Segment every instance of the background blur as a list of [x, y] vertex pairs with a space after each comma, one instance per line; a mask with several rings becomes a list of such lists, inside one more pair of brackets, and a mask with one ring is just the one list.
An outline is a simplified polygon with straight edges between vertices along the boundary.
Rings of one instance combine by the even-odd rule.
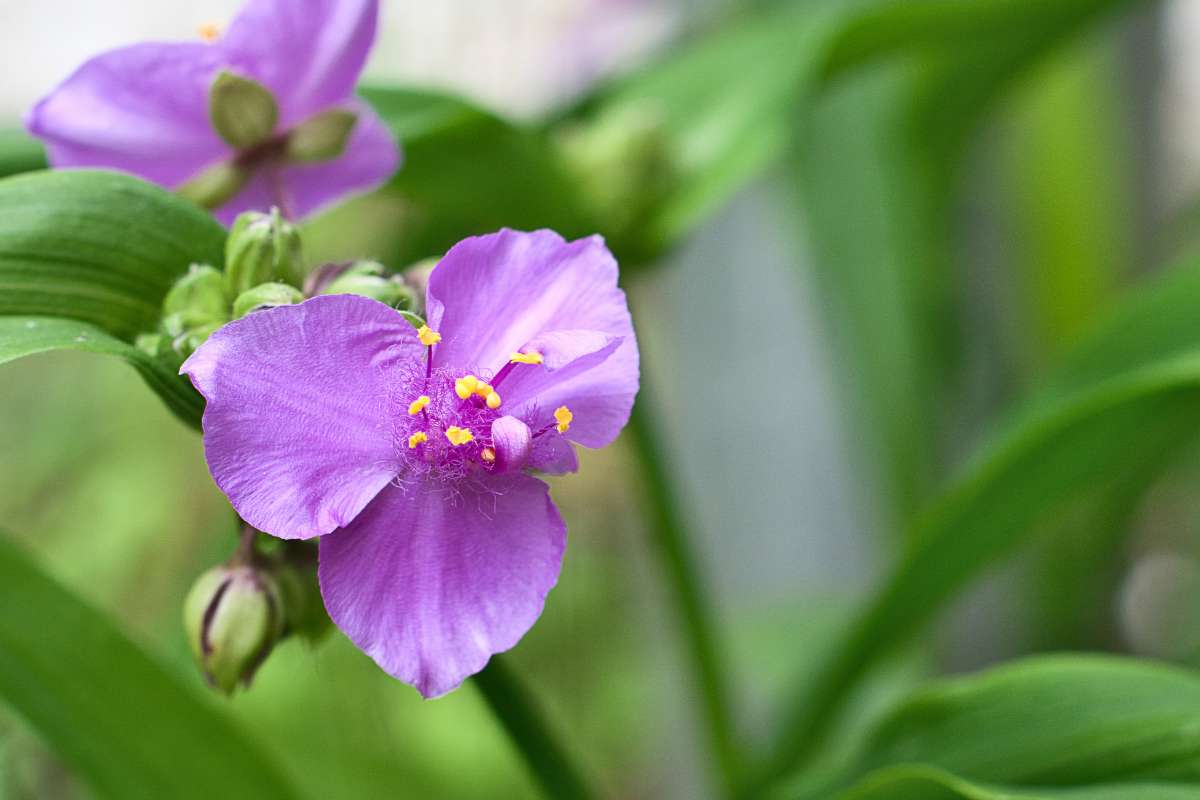
[[[641, 345], [651, 358], [674, 466], [734, 664], [747, 738], [759, 736], [770, 712], [765, 700], [805, 651], [817, 648], [890, 558], [893, 509], [857, 416], [864, 397], [844, 356], [843, 310], [825, 304], [812, 219], [801, 213], [794, 164], [759, 180], [686, 242], [634, 296]], [[1191, 247], [1200, 212], [1200, 3], [1180, 1], [1140, 5], [1061, 48], [1013, 86], [973, 143], [953, 214], [959, 373], [935, 410], [942, 477], [953, 472], [996, 425], [997, 413], [1037, 379], [1120, 289]], [[123, 621], [136, 638], [198, 683], [180, 628], [179, 605], [194, 576], [227, 555], [234, 533], [233, 515], [208, 477], [200, 444], [119, 361], [62, 353], [25, 359], [0, 372], [0, 516], [60, 579]], [[563, 574], [543, 617], [514, 653], [551, 710], [622, 797], [703, 797], [701, 751], [669, 617], [631, 498], [627, 450], [620, 446], [585, 455], [580, 475], [553, 481], [572, 538]], [[900, 685], [931, 663], [950, 670], [974, 667], [1030, 650], [1084, 645], [1187, 661], [1200, 656], [1200, 509], [1196, 497], [1200, 452], [1188, 455], [1120, 521], [1110, 547], [1082, 551], [1061, 536], [1015, 559], [955, 604], [934, 646], [905, 659], [888, 680]], [[231, 705], [318, 795], [326, 797], [525, 797], [535, 790], [471, 686], [432, 703], [391, 680], [335, 632], [315, 650], [289, 639]], [[646, 61], [730, 12], [729, 3], [638, 0], [443, 0], [435, 3], [388, 0], [368, 79], [453, 89], [507, 114], [531, 119], [558, 109], [594, 84]], [[98, 50], [145, 39], [188, 39], [202, 22], [229, 19], [238, 0], [0, 0], [5, 46], [0, 118], [7, 128], [40, 95]], [[0, 797], [73, 798], [87, 795], [19, 720], [0, 711]], [[341, 239], [387, 241], [376, 218], [361, 202], [313, 231], [312, 256], [372, 255], [340, 252]], [[871, 169], [826, 152], [825, 176], [853, 198], [855, 180], [872, 181]], [[705, 391], [674, 394], [669, 389], [698, 379]]]

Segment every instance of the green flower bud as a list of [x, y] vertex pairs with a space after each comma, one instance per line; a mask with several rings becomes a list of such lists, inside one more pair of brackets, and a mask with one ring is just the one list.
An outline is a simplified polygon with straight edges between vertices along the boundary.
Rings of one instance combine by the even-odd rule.
[[375, 266], [374, 262], [365, 262], [365, 266], [360, 269], [356, 265], [328, 283], [320, 293], [325, 294], [354, 294], [369, 297], [380, 301], [395, 308], [408, 309], [415, 305], [416, 293], [404, 283], [402, 278], [398, 276], [385, 277], [381, 274], [373, 274], [370, 269]]
[[283, 543], [282, 558], [274, 572], [287, 612], [287, 635], [297, 635], [314, 644], [328, 632], [332, 624], [326, 611], [320, 592], [317, 574], [317, 549], [312, 541], [289, 540]]
[[226, 143], [237, 150], [245, 150], [264, 143], [273, 135], [279, 114], [276, 101], [269, 89], [254, 80], [223, 70], [214, 78], [209, 91], [209, 114], [214, 128]]
[[437, 258], [429, 258], [415, 263], [403, 270], [402, 274], [407, 285], [411, 287], [416, 294], [419, 302], [415, 306], [413, 310], [421, 314], [425, 313], [423, 303], [430, 277], [438, 262]]
[[222, 162], [205, 169], [196, 176], [176, 189], [176, 193], [202, 207], [210, 210], [218, 208], [233, 198], [246, 186], [253, 174], [251, 170], [235, 162]]
[[224, 321], [228, 319], [229, 311], [229, 301], [225, 291], [224, 278], [219, 270], [207, 265], [193, 264], [185, 275], [177, 281], [165, 296], [162, 309], [164, 316], [178, 315], [186, 320], [185, 326], [215, 321]]
[[295, 285], [302, 268], [301, 241], [297, 228], [282, 217], [278, 209], [272, 209], [271, 213], [249, 212], [243, 213], [235, 220], [226, 243], [226, 260], [225, 277], [227, 294], [235, 298], [254, 286], [274, 281], [281, 281]]
[[306, 163], [327, 161], [338, 157], [343, 153], [359, 117], [355, 113], [343, 110], [333, 109], [316, 114], [298, 125], [289, 133], [285, 147], [285, 156], [289, 161]]
[[[188, 327], [177, 334], [172, 334], [171, 346], [174, 351], [185, 359], [189, 356], [205, 342], [210, 335], [225, 324], [224, 322], [216, 322]], [[169, 317], [164, 320], [164, 328], [175, 322], [177, 318]]]
[[235, 300], [233, 307], [233, 318], [239, 319], [252, 312], [273, 307], [300, 303], [305, 299], [300, 290], [288, 284], [277, 282], [272, 282], [259, 285], [244, 292]]
[[224, 694], [231, 694], [239, 683], [246, 687], [283, 632], [284, 616], [280, 593], [274, 579], [265, 572], [250, 566], [223, 566], [214, 568], [203, 574], [192, 587], [184, 603], [184, 622], [192, 652], [207, 680]]

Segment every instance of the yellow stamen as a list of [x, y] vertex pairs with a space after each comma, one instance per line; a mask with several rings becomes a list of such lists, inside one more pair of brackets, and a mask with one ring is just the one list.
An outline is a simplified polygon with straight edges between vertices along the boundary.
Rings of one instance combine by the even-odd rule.
[[409, 449], [415, 449], [420, 444], [425, 443], [428, 439], [427, 434], [423, 432], [416, 432], [409, 437], [408, 442]]
[[517, 363], [531, 365], [539, 365], [543, 363], [544, 359], [541, 353], [534, 351], [530, 351], [526, 353], [517, 352], [511, 353], [510, 360], [513, 363]]
[[495, 462], [496, 458], [495, 450], [490, 447], [485, 447], [481, 453], [481, 457], [484, 462], [491, 464]]
[[429, 396], [422, 395], [412, 402], [410, 404], [408, 408], [408, 415], [415, 415], [419, 413], [430, 404], [431, 400]]
[[480, 381], [476, 386], [474, 390], [474, 393], [481, 397], [485, 398], [494, 391], [491, 386], [485, 382]]
[[473, 375], [467, 375], [456, 380], [455, 385], [455, 391], [459, 398], [465, 400], [473, 394], [479, 382], [477, 378]]
[[485, 400], [486, 406], [490, 409], [495, 410], [499, 408], [502, 401], [500, 395], [494, 391], [487, 394]]
[[422, 344], [426, 346], [431, 346], [441, 341], [442, 337], [438, 332], [432, 330], [426, 325], [422, 325], [417, 332], [418, 337]]
[[212, 43], [219, 39], [221, 32], [220, 26], [214, 22], [208, 22], [201, 24], [198, 28], [198, 33], [201, 39], [207, 43]]
[[573, 419], [573, 413], [565, 406], [561, 406], [554, 411], [554, 417], [557, 423], [557, 432], [564, 433], [568, 430]]
[[467, 429], [456, 426], [450, 426], [445, 433], [446, 437], [452, 445], [459, 446], [470, 442], [474, 440], [473, 434]]

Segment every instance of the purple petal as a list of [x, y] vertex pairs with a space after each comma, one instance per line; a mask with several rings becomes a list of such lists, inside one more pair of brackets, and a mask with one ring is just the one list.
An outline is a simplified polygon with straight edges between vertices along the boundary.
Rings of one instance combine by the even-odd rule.
[[282, 538], [309, 538], [348, 524], [398, 472], [389, 419], [389, 371], [399, 360], [422, 357], [422, 349], [411, 326], [388, 306], [361, 296], [340, 295], [318, 297], [299, 304], [255, 312], [218, 330], [181, 367], [207, 401], [203, 420], [205, 452], [211, 474], [242, 518], [256, 528]]
[[497, 475], [520, 470], [524, 467], [530, 456], [532, 441], [532, 432], [524, 422], [512, 416], [503, 416], [492, 422], [491, 433], [495, 455], [494, 471]]
[[281, 124], [290, 126], [326, 108], [344, 103], [354, 96], [354, 88], [375, 38], [378, 15], [378, 0], [249, 0], [218, 44], [234, 62], [273, 91], [281, 108]]
[[[565, 404], [576, 414], [568, 438], [590, 447], [603, 446], [616, 437], [628, 418], [638, 386], [638, 350], [624, 294], [617, 286], [617, 264], [599, 236], [568, 243], [551, 231], [526, 233], [504, 230], [498, 233], [464, 240], [449, 251], [430, 276], [427, 301], [430, 325], [444, 337], [435, 350], [436, 363], [495, 373], [516, 352], [536, 341], [562, 349], [562, 361], [588, 351], [604, 335], [620, 342], [613, 353], [577, 365], [574, 372], [542, 387], [536, 397], [519, 397], [522, 402], [538, 406], [538, 421], [549, 420], [555, 407]], [[502, 394], [509, 400], [512, 390], [506, 380]], [[522, 382], [530, 378], [512, 375]], [[521, 365], [520, 370], [539, 368]]]
[[228, 226], [242, 211], [268, 209], [273, 206], [285, 207], [289, 215], [295, 218], [306, 217], [347, 196], [369, 191], [383, 184], [393, 176], [400, 164], [400, 151], [390, 131], [374, 111], [364, 103], [356, 102], [348, 106], [360, 115], [344, 153], [336, 159], [318, 164], [285, 166], [273, 175], [265, 169], [250, 182], [244, 190], [216, 212], [216, 217]]
[[226, 58], [218, 48], [200, 43], [162, 44], [145, 43], [107, 52], [88, 61], [30, 111], [25, 122], [31, 132], [46, 143], [50, 162], [57, 167], [105, 167], [123, 170], [171, 188], [181, 183], [205, 167], [230, 156], [230, 152], [214, 131], [208, 119], [208, 87]]
[[576, 452], [570, 441], [562, 436], [551, 434], [546, 434], [534, 440], [529, 458], [526, 467], [548, 474], [555, 475], [577, 472], [579, 468], [578, 459]]
[[487, 478], [488, 484], [450, 491], [435, 484], [386, 488], [350, 526], [320, 539], [319, 578], [325, 605], [335, 624], [389, 674], [416, 687], [426, 698], [441, 696], [484, 667], [492, 654], [512, 648], [541, 614], [546, 596], [556, 582], [565, 545], [565, 527], [542, 482], [523, 474]]

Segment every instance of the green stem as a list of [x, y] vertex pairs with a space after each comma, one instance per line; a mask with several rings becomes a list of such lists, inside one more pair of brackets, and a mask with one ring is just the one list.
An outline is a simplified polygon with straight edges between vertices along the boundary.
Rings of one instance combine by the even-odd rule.
[[548, 797], [567, 800], [592, 798], [597, 796], [589, 787], [581, 772], [561, 745], [561, 738], [551, 732], [538, 707], [534, 697], [509, 666], [506, 658], [498, 655], [493, 657], [485, 669], [473, 677], [473, 681], [499, 722], [505, 730]]
[[698, 561], [688, 542], [677, 500], [672, 490], [664, 448], [658, 437], [662, 427], [654, 417], [653, 396], [647, 392], [647, 372], [643, 354], [641, 395], [632, 413], [629, 429], [636, 450], [643, 483], [649, 535], [682, 626], [686, 660], [694, 672], [693, 678], [700, 691], [709, 744], [727, 794], [732, 797], [736, 794], [741, 768], [739, 755], [733, 739], [733, 723], [725, 680], [724, 664], [713, 631], [712, 614], [701, 586]]

